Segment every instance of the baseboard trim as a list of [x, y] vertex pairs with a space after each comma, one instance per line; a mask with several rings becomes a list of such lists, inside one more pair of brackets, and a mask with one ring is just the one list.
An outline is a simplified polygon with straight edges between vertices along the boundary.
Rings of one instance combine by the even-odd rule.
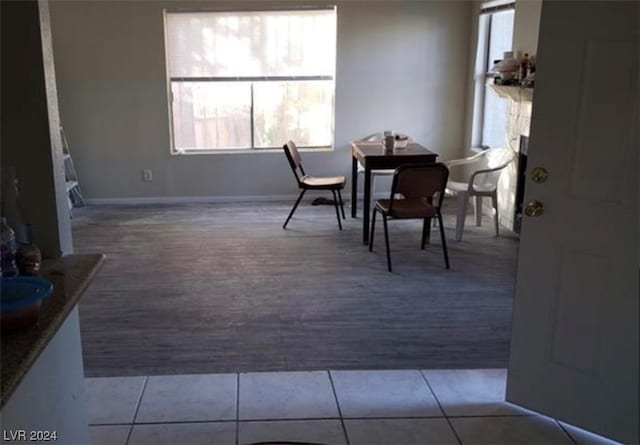
[[[155, 204], [170, 204], [193, 203], [220, 203], [243, 202], [262, 202], [295, 201], [298, 195], [292, 194], [290, 195], [245, 195], [223, 196], [182, 196], [160, 197], [133, 197], [111, 198], [85, 198], [84, 201], [87, 205], [132, 205]], [[383, 193], [374, 193], [375, 198], [388, 198], [388, 192]], [[343, 198], [346, 202], [350, 202], [350, 193], [343, 192]], [[319, 193], [309, 193], [304, 196], [312, 199]], [[359, 193], [358, 198], [362, 199], [363, 195]]]
[[263, 202], [286, 201], [295, 200], [298, 195], [239, 195], [235, 196], [181, 196], [159, 197], [133, 197], [111, 198], [85, 198], [84, 200], [87, 205], [129, 205], [152, 204], [170, 204], [193, 203], [218, 203], [241, 202]]

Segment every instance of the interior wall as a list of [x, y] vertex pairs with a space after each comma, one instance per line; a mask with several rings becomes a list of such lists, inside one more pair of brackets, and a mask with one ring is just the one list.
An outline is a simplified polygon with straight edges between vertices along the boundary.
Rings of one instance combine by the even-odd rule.
[[[44, 257], [53, 258], [73, 252], [69, 210], [67, 205], [62, 148], [59, 130], [59, 120], [55, 71], [52, 51], [48, 1], [2, 2], [1, 11], [2, 96], [1, 103], [2, 127], [1, 139], [2, 191], [2, 213], [18, 233], [23, 232], [17, 225], [31, 224], [33, 231], [33, 241], [41, 250]], [[15, 186], [11, 184], [13, 176], [18, 179], [19, 197], [15, 202]]]
[[[57, 1], [51, 4], [51, 13], [61, 115], [84, 194], [95, 200], [166, 197], [290, 196], [296, 188], [282, 152], [181, 155], [170, 155], [169, 127], [163, 29], [163, 9], [175, 7], [204, 9], [238, 7], [239, 2], [200, 1], [195, 3], [150, 1], [140, 2], [123, 1], [95, 2]], [[317, 174], [350, 174], [350, 141], [376, 131], [391, 129], [408, 134], [446, 159], [458, 157], [464, 151], [465, 107], [469, 45], [470, 2], [430, 1], [396, 1], [362, 2], [340, 1], [338, 7], [334, 151], [302, 153], [307, 170]], [[153, 182], [142, 182], [142, 169], [153, 169]], [[250, 7], [252, 3], [242, 2], [242, 8]], [[260, 1], [261, 8], [273, 3]]]
[[514, 53], [518, 51], [526, 52], [534, 56], [537, 52], [539, 28], [540, 19], [542, 4], [542, 0], [516, 0], [515, 7], [513, 45]]

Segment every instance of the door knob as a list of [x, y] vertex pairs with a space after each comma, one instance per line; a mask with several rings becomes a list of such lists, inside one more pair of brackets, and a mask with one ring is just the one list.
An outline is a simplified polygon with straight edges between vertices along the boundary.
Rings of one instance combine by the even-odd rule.
[[536, 183], [541, 183], [546, 182], [546, 181], [548, 177], [548, 171], [543, 167], [535, 167], [531, 172], [531, 180]]
[[524, 209], [524, 212], [526, 216], [532, 217], [541, 216], [544, 212], [544, 205], [540, 201], [534, 200], [529, 202], [528, 202]]

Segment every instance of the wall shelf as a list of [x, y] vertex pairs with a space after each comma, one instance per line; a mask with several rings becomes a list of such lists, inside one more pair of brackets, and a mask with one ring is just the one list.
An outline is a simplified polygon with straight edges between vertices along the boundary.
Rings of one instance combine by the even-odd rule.
[[504, 85], [499, 85], [491, 83], [487, 85], [497, 93], [500, 97], [509, 99], [515, 102], [532, 102], [533, 98], [533, 88], [522, 87], [518, 86]]

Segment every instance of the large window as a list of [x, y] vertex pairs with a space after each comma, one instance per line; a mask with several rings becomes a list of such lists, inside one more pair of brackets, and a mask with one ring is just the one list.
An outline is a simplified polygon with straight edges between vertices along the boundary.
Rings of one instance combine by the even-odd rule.
[[487, 86], [487, 74], [492, 67], [495, 60], [503, 59], [503, 52], [512, 50], [514, 13], [513, 4], [493, 9], [483, 10], [479, 18], [478, 41], [475, 68], [474, 138], [473, 145], [487, 148], [502, 147], [506, 146], [505, 134], [507, 121], [507, 101], [499, 96]]
[[330, 147], [333, 141], [335, 53], [336, 49], [336, 8], [310, 10], [221, 12], [167, 12], [165, 17], [167, 58], [170, 93], [173, 150], [177, 153], [242, 149], [263, 149], [280, 147], [291, 138], [301, 147]]

